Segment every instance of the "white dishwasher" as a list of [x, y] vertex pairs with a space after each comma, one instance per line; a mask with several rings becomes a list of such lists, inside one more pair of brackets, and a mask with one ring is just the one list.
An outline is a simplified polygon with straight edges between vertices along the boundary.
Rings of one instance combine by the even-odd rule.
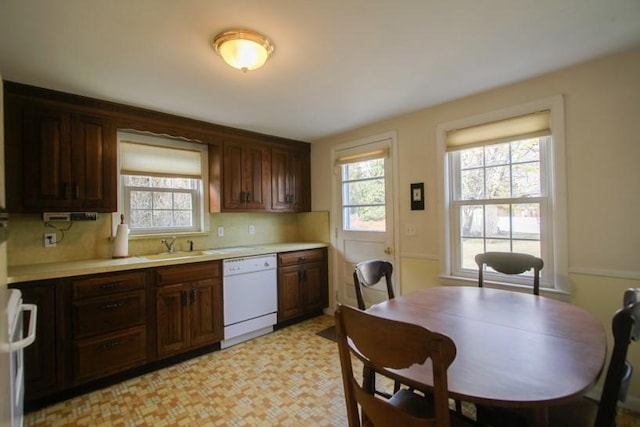
[[224, 339], [221, 343], [221, 348], [226, 348], [239, 343], [273, 331], [273, 326], [277, 321], [277, 258], [275, 254], [226, 259], [223, 262], [223, 299], [224, 321]]

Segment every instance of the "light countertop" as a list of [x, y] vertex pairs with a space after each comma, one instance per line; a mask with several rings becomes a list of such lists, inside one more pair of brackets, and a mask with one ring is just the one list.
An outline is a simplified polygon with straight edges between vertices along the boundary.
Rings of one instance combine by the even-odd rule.
[[301, 250], [313, 249], [327, 247], [327, 243], [280, 243], [226, 248], [214, 248], [208, 249], [209, 253], [193, 256], [186, 256], [179, 258], [147, 260], [143, 255], [117, 259], [98, 259], [13, 266], [9, 266], [7, 280], [8, 284], [93, 274], [137, 269], [215, 260]]

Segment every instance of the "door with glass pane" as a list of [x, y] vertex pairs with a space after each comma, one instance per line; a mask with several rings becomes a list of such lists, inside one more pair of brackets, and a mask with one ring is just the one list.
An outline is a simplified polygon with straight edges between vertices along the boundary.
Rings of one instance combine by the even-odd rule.
[[[396, 266], [393, 224], [393, 172], [391, 155], [393, 142], [393, 137], [384, 137], [362, 142], [354, 146], [345, 147], [334, 152], [336, 185], [335, 192], [336, 198], [333, 219], [335, 245], [338, 301], [344, 304], [356, 306], [356, 300], [353, 279], [354, 266], [361, 261], [371, 259], [381, 259], [390, 261]], [[387, 299], [386, 284], [382, 282], [365, 292], [364, 298], [367, 306]], [[398, 276], [395, 268], [394, 277]], [[393, 280], [396, 287], [398, 280]]]

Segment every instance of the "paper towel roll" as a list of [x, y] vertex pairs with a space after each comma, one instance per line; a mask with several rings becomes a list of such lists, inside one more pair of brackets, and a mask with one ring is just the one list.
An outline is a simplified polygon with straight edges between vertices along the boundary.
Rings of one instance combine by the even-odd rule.
[[113, 258], [123, 258], [128, 257], [128, 234], [129, 232], [127, 224], [119, 224], [117, 227], [116, 237], [115, 237], [113, 253]]

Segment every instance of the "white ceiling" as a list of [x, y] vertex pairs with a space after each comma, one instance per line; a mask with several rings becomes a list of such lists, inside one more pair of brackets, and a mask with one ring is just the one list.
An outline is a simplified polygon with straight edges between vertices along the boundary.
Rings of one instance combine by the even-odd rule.
[[[104, 99], [282, 137], [311, 141], [385, 118], [427, 107], [544, 73], [602, 55], [630, 48], [640, 43], [640, 0], [107, 0], [0, 0], [0, 73], [4, 79]], [[220, 31], [234, 27], [246, 27], [265, 33], [275, 44], [275, 54], [262, 69], [244, 74], [226, 65], [214, 52], [209, 41]]]

